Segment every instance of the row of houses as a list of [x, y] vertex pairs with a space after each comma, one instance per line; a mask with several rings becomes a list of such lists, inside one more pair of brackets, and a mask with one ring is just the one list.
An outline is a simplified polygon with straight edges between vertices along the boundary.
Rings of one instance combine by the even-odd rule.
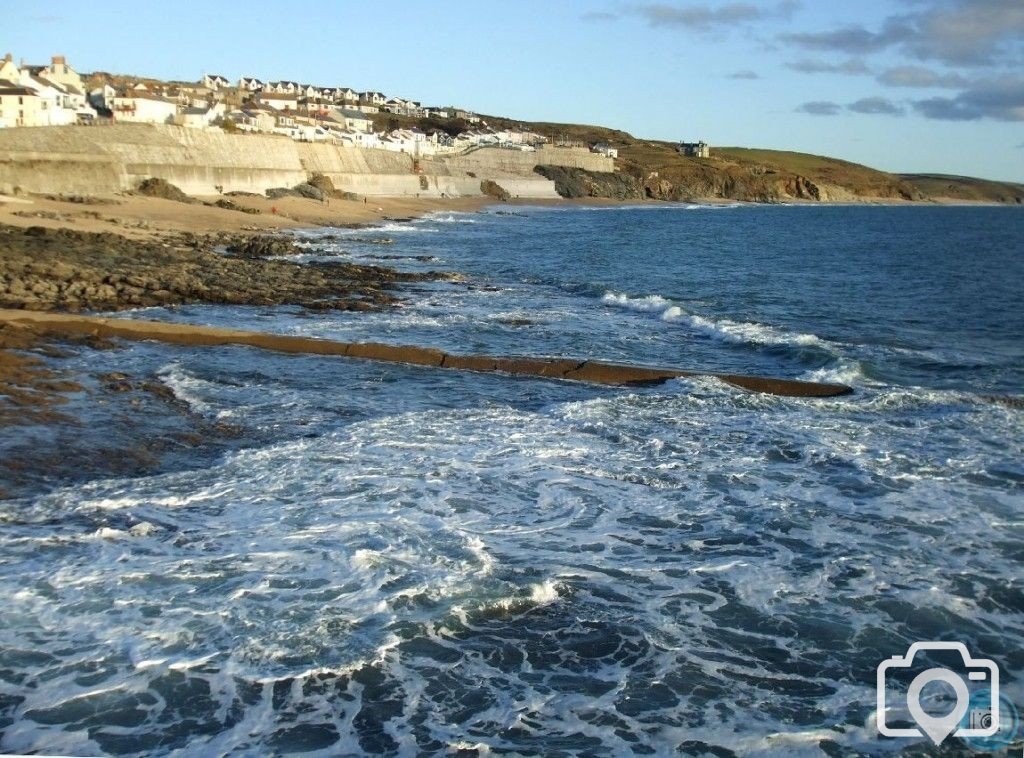
[[69, 66], [63, 56], [54, 56], [49, 65], [37, 65], [15, 64], [12, 54], [8, 53], [0, 62], [0, 127], [7, 128], [23, 126], [52, 126], [73, 124], [96, 119], [97, 113], [89, 104], [80, 75]]
[[[384, 112], [413, 117], [428, 117], [433, 116], [452, 119], [462, 119], [471, 124], [480, 123], [480, 117], [471, 111], [450, 107], [425, 107], [418, 101], [395, 96], [390, 97], [378, 91], [357, 91], [348, 87], [323, 87], [286, 80], [266, 82], [255, 77], [240, 77], [233, 88], [239, 93], [246, 93], [280, 109], [292, 101], [301, 101], [338, 104], [348, 108], [369, 113]], [[206, 74], [200, 82], [203, 87], [216, 92], [232, 89], [230, 81], [225, 77], [215, 74]]]

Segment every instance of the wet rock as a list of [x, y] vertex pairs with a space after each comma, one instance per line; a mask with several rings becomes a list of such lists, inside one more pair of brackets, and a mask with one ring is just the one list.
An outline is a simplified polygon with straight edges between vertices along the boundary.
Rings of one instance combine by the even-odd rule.
[[266, 235], [242, 237], [237, 238], [227, 246], [226, 250], [233, 255], [244, 258], [264, 258], [272, 256], [294, 255], [305, 251], [296, 246], [293, 241], [278, 236]]
[[[300, 264], [266, 258], [307, 252], [285, 237], [266, 235], [197, 237], [191, 234], [171, 235], [160, 241], [134, 241], [113, 233], [92, 233], [37, 227], [26, 229], [0, 225], [0, 307], [33, 310], [116, 310], [128, 307], [202, 303], [270, 305], [290, 304], [318, 310], [358, 310], [384, 307], [397, 301], [390, 290], [398, 282], [445, 278], [445, 272], [407, 273], [384, 267], [346, 263]], [[214, 253], [214, 245], [227, 245], [232, 255]]]

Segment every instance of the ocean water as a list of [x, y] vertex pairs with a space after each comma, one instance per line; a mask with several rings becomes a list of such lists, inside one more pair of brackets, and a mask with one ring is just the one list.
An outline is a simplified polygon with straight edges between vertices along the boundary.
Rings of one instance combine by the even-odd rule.
[[[811, 400], [754, 395], [705, 378], [630, 390], [231, 348], [186, 348], [142, 343], [69, 359], [80, 372], [116, 369], [158, 381], [200, 418], [238, 428], [238, 444], [213, 456], [184, 457], [156, 475], [57, 482], [0, 507], [0, 749], [7, 752], [240, 755], [384, 753], [826, 755], [929, 751], [925, 740], [880, 738], [875, 729], [875, 667], [918, 640], [958, 640], [1001, 667], [1003, 694], [1024, 705], [1024, 409], [1010, 401], [1024, 391], [1024, 212], [1003, 208], [661, 206], [494, 209], [478, 214], [444, 213], [367, 232], [301, 231], [310, 261], [326, 258], [460, 272], [466, 281], [412, 284], [398, 309], [372, 314], [310, 314], [292, 308], [186, 307], [121, 314], [334, 338], [428, 345], [456, 352], [596, 357], [647, 364], [845, 382], [856, 390], [846, 398]], [[69, 405], [85, 419], [80, 438], [111, 441], [103, 413], [84, 395]]]

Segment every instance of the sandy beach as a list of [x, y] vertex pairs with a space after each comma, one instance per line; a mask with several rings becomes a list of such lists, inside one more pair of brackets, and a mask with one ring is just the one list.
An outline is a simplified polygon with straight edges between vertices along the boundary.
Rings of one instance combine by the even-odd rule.
[[52, 196], [11, 197], [0, 195], [0, 223], [23, 227], [36, 226], [91, 232], [115, 232], [133, 239], [152, 239], [166, 233], [188, 232], [198, 234], [221, 232], [271, 232], [283, 229], [316, 226], [346, 226], [375, 223], [391, 218], [411, 218], [435, 211], [475, 211], [495, 202], [493, 198], [481, 197], [457, 198], [368, 198], [364, 200], [331, 199], [327, 204], [301, 197], [287, 197], [274, 200], [256, 196], [232, 196], [229, 200], [239, 206], [259, 213], [250, 213], [225, 209], [206, 204], [225, 199], [219, 196], [196, 198], [201, 202], [193, 204], [131, 194], [88, 197], [84, 203]]

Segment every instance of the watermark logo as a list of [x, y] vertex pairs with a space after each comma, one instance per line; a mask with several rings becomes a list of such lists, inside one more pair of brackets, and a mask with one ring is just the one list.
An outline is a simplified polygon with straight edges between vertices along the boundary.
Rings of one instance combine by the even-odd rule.
[[980, 689], [971, 694], [969, 708], [960, 725], [960, 729], [985, 730], [991, 728], [994, 713], [998, 713], [997, 731], [990, 736], [980, 737], [964, 737], [964, 741], [968, 747], [976, 751], [986, 753], [994, 753], [1009, 746], [1017, 737], [1020, 726], [1020, 717], [1016, 708], [1005, 695], [1000, 694], [996, 702], [992, 702], [990, 693], [985, 689]]
[[[890, 737], [919, 737], [926, 735], [937, 746], [952, 734], [972, 744], [976, 741], [995, 738], [1000, 732], [1000, 725], [1006, 701], [999, 693], [999, 669], [993, 660], [973, 658], [962, 642], [914, 642], [904, 656], [897, 655], [880, 663], [877, 669], [877, 717], [879, 734]], [[929, 668], [919, 673], [910, 683], [906, 696], [906, 708], [917, 727], [892, 726], [888, 721], [888, 708], [886, 702], [889, 678], [902, 670], [912, 670], [916, 654], [930, 651], [952, 651], [960, 655], [963, 673], [944, 667]], [[952, 706], [944, 715], [936, 715], [925, 708], [921, 701], [924, 689], [935, 682], [947, 685], [954, 695]]]

